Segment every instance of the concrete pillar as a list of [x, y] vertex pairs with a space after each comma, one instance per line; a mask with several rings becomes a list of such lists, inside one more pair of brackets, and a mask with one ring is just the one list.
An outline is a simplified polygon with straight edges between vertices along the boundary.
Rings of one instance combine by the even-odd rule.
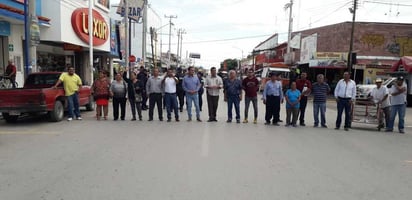
[[[29, 55], [30, 60], [31, 72], [38, 72], [37, 65], [37, 44], [36, 44], [32, 41], [29, 52], [30, 56]], [[29, 3], [29, 16], [30, 24], [34, 23], [38, 23], [38, 20], [36, 14], [36, 1], [34, 0], [28, 1]], [[29, 33], [32, 34], [34, 33]]]

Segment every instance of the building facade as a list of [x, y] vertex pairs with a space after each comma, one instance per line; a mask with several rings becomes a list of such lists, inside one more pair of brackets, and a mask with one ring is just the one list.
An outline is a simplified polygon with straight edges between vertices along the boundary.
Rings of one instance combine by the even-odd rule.
[[[388, 77], [387, 73], [394, 62], [398, 60], [400, 56], [412, 55], [412, 24], [387, 23], [371, 22], [356, 22], [354, 35], [353, 52], [356, 53], [356, 62], [352, 71], [355, 75], [355, 80], [359, 83], [373, 83], [377, 77], [384, 78]], [[301, 38], [300, 49], [294, 49], [294, 63], [305, 70], [308, 70], [317, 73], [326, 73], [329, 80], [337, 80], [342, 72], [347, 69], [348, 54], [350, 45], [351, 28], [352, 22], [344, 22], [342, 23], [296, 32], [291, 35], [295, 36], [299, 34]]]
[[[25, 66], [24, 61], [25, 57], [24, 52], [25, 31], [24, 22], [25, 19], [24, 14], [24, 0], [0, 0], [0, 75], [3, 75], [8, 64], [8, 60], [13, 60], [15, 64], [17, 69], [16, 80], [19, 86], [22, 86], [24, 82], [24, 72]], [[50, 27], [50, 18], [46, 17], [42, 11], [42, 1], [37, 0], [35, 9], [38, 23], [40, 31], [44, 31]], [[35, 60], [31, 62], [35, 62]]]
[[37, 48], [37, 66], [40, 71], [64, 71], [67, 65], [71, 65], [75, 67], [76, 71], [86, 83], [90, 84], [93, 80], [93, 73], [98, 69], [103, 68], [108, 69], [110, 64], [111, 55], [110, 16], [109, 18], [110, 6], [109, 1], [93, 0], [93, 51], [94, 57], [93, 66], [90, 66], [89, 55], [90, 51], [89, 44], [89, 36], [88, 11], [89, 1], [79, 0], [62, 0], [58, 1], [52, 0], [42, 0], [42, 10], [44, 14], [50, 17], [51, 21], [51, 25], [46, 29], [41, 31], [41, 41]]

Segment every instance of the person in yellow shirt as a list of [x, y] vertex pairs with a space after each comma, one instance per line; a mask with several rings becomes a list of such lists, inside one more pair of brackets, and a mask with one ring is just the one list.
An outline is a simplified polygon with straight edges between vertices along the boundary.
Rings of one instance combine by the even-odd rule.
[[72, 121], [74, 116], [76, 120], [82, 120], [80, 113], [79, 106], [79, 100], [78, 93], [82, 85], [82, 82], [80, 77], [76, 74], [75, 75], [75, 70], [73, 66], [68, 66], [68, 72], [65, 72], [60, 75], [59, 79], [55, 85], [52, 87], [55, 88], [62, 83], [64, 84], [65, 95], [66, 95], [68, 103], [68, 111], [69, 115], [67, 120]]

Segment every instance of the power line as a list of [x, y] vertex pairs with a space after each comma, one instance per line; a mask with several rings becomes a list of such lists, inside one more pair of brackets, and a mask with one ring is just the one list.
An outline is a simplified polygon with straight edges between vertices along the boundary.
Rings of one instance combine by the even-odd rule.
[[323, 20], [325, 19], [336, 12], [343, 8], [349, 4], [353, 3], [351, 2], [353, 1], [348, 1], [350, 2], [347, 2], [343, 5], [340, 7], [339, 7], [331, 12], [322, 17], [318, 19], [313, 22], [310, 22], [310, 25], [306, 27], [301, 28], [301, 29], [310, 28], [312, 24], [318, 23], [318, 22]]
[[373, 1], [363, 1], [366, 3], [380, 4], [383, 5], [394, 5], [399, 6], [412, 7], [412, 4], [405, 4], [395, 3], [389, 2]]
[[198, 41], [190, 42], [184, 42], [184, 44], [193, 44], [206, 43], [217, 42], [221, 42], [237, 40], [250, 39], [255, 38], [268, 37], [274, 35], [272, 34], [267, 34], [263, 35], [247, 36], [244, 37], [230, 38], [223, 39], [211, 40]]

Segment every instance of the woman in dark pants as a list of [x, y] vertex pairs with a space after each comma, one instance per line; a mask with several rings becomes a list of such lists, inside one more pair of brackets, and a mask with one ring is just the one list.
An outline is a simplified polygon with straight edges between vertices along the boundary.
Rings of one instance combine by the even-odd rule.
[[125, 111], [127, 96], [127, 84], [122, 78], [122, 72], [116, 74], [115, 79], [112, 83], [110, 89], [111, 96], [113, 97], [113, 114], [114, 120], [118, 120], [119, 116], [119, 105], [121, 110], [121, 114], [120, 116], [121, 120], [125, 120], [126, 109]]
[[144, 84], [142, 81], [138, 80], [135, 72], [132, 72], [130, 76], [130, 80], [129, 77], [128, 79], [126, 73], [123, 73], [123, 79], [127, 82], [128, 88], [128, 98], [130, 103], [132, 114], [132, 121], [136, 121], [136, 110], [137, 110], [140, 122], [142, 119], [142, 88], [144, 88]]

